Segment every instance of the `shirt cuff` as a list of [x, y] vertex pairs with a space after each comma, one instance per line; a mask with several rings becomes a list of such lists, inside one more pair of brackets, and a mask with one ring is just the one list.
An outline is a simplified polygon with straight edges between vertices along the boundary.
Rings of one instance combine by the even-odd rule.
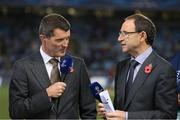
[[125, 112], [125, 120], [128, 120], [128, 112]]

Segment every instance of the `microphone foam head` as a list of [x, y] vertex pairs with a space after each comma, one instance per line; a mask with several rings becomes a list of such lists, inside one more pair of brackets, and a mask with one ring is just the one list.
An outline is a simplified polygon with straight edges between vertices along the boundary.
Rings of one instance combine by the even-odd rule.
[[60, 71], [65, 74], [66, 74], [73, 71], [73, 61], [71, 56], [67, 55], [66, 55], [61, 59], [60, 66]]
[[93, 82], [95, 83], [90, 84], [90, 88], [93, 95], [93, 96], [101, 102], [101, 100], [99, 94], [100, 92], [104, 91], [103, 87], [97, 82]]

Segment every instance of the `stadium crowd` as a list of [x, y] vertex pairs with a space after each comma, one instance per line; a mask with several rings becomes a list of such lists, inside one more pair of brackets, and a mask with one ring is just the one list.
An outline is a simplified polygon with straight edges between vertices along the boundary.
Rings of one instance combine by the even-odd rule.
[[[110, 18], [108, 17], [99, 17], [87, 14], [86, 16], [76, 17], [67, 15], [72, 26], [70, 47], [73, 50], [69, 50], [72, 54], [77, 55], [84, 58], [87, 65], [90, 76], [104, 76], [111, 80], [113, 79], [114, 69], [117, 62], [118, 61], [123, 59], [127, 56], [121, 52], [121, 48], [117, 41], [119, 28], [123, 20], [122, 17], [115, 16]], [[0, 20], [0, 75], [3, 81], [3, 83], [8, 84], [10, 78], [11, 72], [11, 68], [14, 61], [18, 59], [39, 49], [38, 34], [36, 31], [38, 31], [38, 24], [42, 16], [38, 14], [9, 14], [7, 15], [3, 15]], [[156, 25], [158, 30], [158, 33], [156, 39], [154, 48], [166, 59], [169, 59], [175, 55], [180, 49], [180, 24], [177, 22], [170, 22], [172, 21], [167, 22], [162, 19], [156, 21]]]

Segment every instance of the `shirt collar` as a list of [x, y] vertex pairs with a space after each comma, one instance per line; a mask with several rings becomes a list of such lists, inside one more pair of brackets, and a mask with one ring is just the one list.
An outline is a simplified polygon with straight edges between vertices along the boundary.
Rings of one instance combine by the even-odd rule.
[[[153, 47], [150, 47], [147, 49], [141, 54], [134, 59], [141, 64], [143, 64], [143, 63], [146, 59], [151, 53], [153, 49], [151, 48]], [[131, 59], [133, 59], [132, 56]]]
[[[53, 57], [50, 56], [43, 51], [42, 46], [40, 48], [40, 52], [42, 56], [44, 62], [46, 65], [49, 61], [49, 60], [53, 58]], [[60, 57], [56, 57], [57, 60], [60, 61]]]

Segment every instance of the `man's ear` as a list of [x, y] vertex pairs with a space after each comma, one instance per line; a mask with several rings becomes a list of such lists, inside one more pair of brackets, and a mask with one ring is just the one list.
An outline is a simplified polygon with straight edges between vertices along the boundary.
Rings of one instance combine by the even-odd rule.
[[145, 38], [143, 39], [147, 39], [147, 33], [144, 31], [141, 32], [142, 36], [143, 37]]
[[45, 35], [41, 34], [39, 35], [40, 39], [45, 39]]
[[40, 34], [39, 37], [42, 43], [44, 40], [46, 40], [46, 36], [42, 34]]
[[144, 31], [143, 31], [139, 34], [141, 34], [141, 38], [145, 40], [147, 39], [147, 33]]

